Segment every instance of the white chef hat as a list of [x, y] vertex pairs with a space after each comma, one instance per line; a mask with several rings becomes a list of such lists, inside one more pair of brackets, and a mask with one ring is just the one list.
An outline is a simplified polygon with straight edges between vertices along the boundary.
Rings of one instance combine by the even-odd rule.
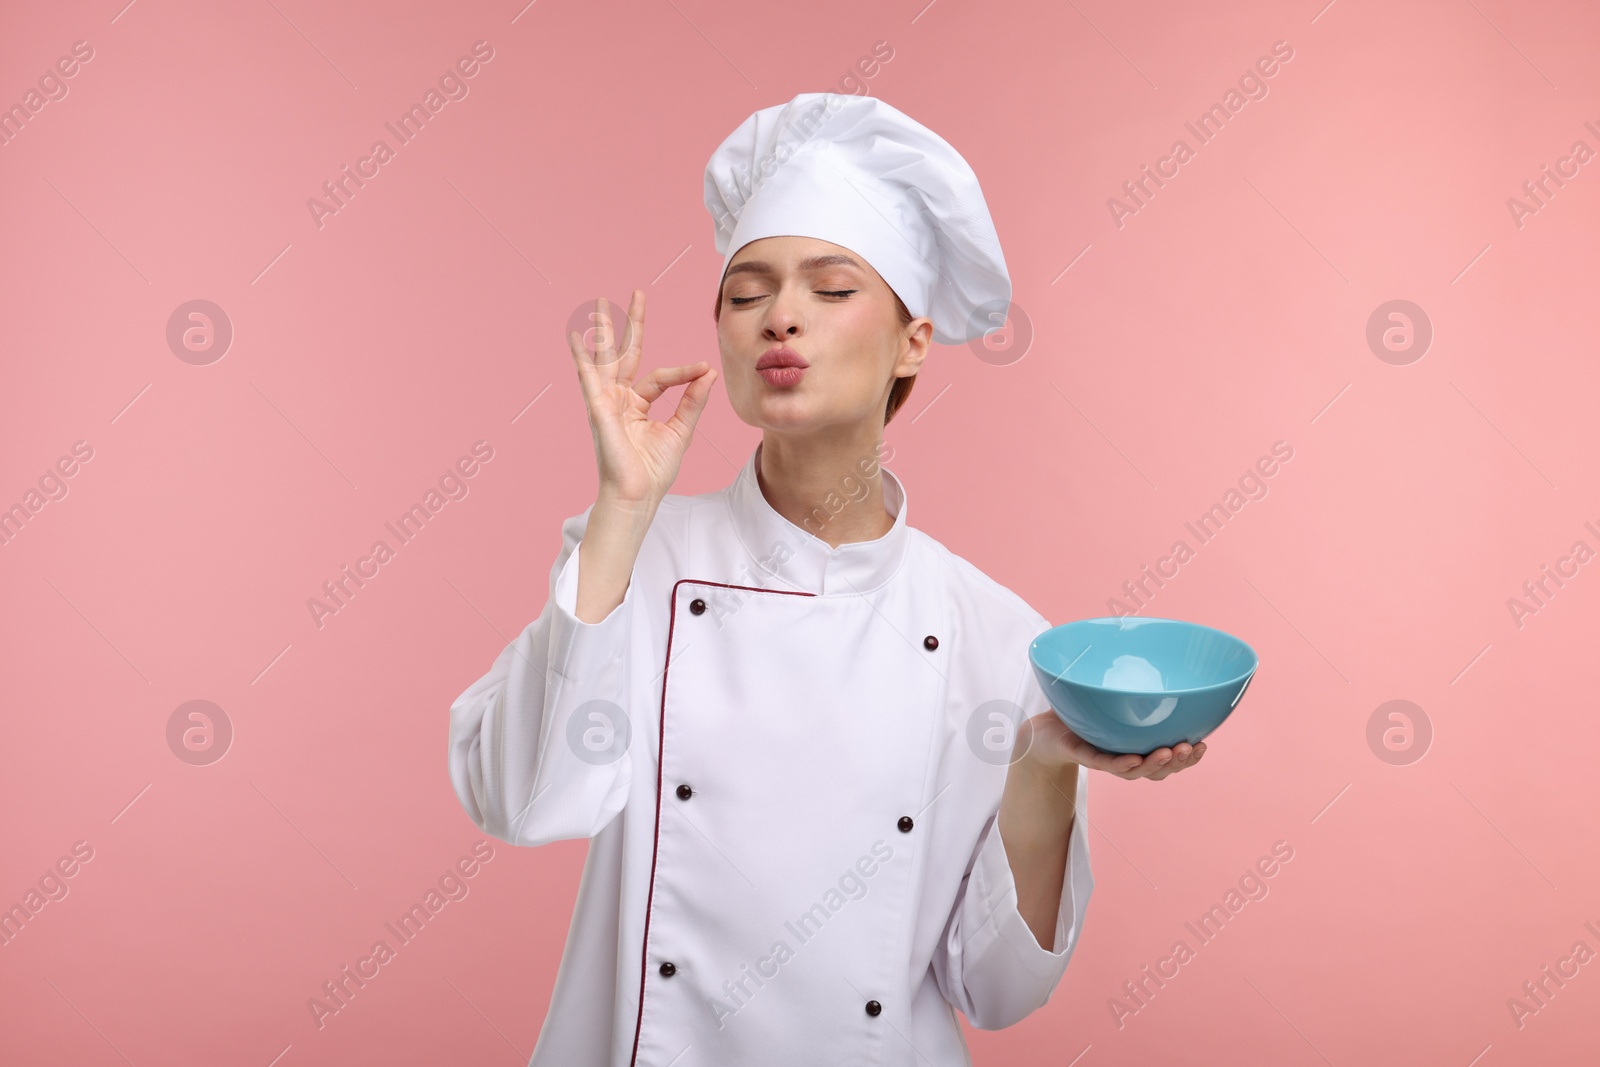
[[913, 316], [932, 319], [935, 342], [961, 345], [1000, 325], [1011, 298], [1011, 285], [998, 237], [975, 173], [962, 156], [937, 134], [876, 97], [802, 92], [790, 102], [755, 111], [711, 155], [704, 176], [705, 204], [715, 220], [715, 250], [725, 254], [723, 275], [738, 249], [757, 239], [781, 235], [812, 237], [841, 245], [864, 257], [901, 299]]

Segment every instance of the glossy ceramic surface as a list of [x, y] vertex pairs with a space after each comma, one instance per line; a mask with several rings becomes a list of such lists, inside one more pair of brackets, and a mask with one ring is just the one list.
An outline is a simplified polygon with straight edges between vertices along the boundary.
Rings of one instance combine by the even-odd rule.
[[1257, 654], [1245, 642], [1220, 630], [1188, 622], [1156, 618], [1126, 617], [1081, 620], [1052, 628], [1036, 637], [1029, 647], [1030, 663], [1051, 706], [1073, 732], [1108, 752], [1143, 754], [1184, 741], [1194, 744], [1216, 729], [1237, 705], [1259, 665]]

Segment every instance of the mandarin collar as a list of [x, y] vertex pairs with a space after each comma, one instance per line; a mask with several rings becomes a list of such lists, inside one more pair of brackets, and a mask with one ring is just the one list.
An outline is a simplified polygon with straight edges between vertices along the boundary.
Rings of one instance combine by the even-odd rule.
[[[762, 446], [759, 442], [725, 495], [734, 529], [752, 561], [751, 569], [759, 585], [785, 587], [826, 596], [863, 594], [886, 583], [900, 569], [908, 544], [906, 488], [892, 472], [880, 464], [885, 510], [895, 518], [890, 531], [870, 541], [848, 542], [835, 548], [808, 530], [789, 521], [772, 507], [760, 489], [756, 473]], [[845, 496], [845, 486], [840, 486], [840, 497]]]

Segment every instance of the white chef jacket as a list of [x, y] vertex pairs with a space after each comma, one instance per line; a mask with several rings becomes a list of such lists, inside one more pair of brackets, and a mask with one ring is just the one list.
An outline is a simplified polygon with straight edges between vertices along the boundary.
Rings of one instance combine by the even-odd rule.
[[[774, 511], [756, 482], [759, 444], [731, 486], [701, 495], [665, 495], [645, 537], [623, 602], [596, 624], [575, 617], [580, 542], [591, 509], [566, 521], [543, 612], [450, 707], [449, 771], [460, 802], [481, 830], [518, 846], [591, 838], [569, 934], [531, 1067], [725, 1067], [729, 1065], [970, 1065], [955, 1008], [983, 1030], [1012, 1025], [1047, 1002], [1076, 948], [1093, 885], [1084, 817], [1075, 820], [1052, 946], [1042, 948], [1018, 911], [1015, 884], [996, 822], [1009, 753], [993, 751], [998, 712], [1048, 710], [1027, 658], [1028, 643], [1051, 625], [1022, 599], [908, 523], [904, 484], [882, 467], [885, 504], [895, 523], [880, 539], [832, 546]], [[1079, 769], [1075, 810], [1085, 816], [1088, 771]]]

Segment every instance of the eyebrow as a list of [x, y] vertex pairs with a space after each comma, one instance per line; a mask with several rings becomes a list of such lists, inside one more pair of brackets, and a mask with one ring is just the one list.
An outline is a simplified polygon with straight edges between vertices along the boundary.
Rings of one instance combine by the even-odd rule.
[[[801, 261], [798, 266], [801, 271], [808, 271], [830, 266], [847, 266], [862, 270], [861, 264], [851, 257], [843, 254], [825, 254], [807, 258]], [[739, 273], [745, 272], [771, 275], [777, 273], [772, 265], [764, 261], [755, 261], [751, 260], [732, 265], [726, 272], [725, 279]]]

